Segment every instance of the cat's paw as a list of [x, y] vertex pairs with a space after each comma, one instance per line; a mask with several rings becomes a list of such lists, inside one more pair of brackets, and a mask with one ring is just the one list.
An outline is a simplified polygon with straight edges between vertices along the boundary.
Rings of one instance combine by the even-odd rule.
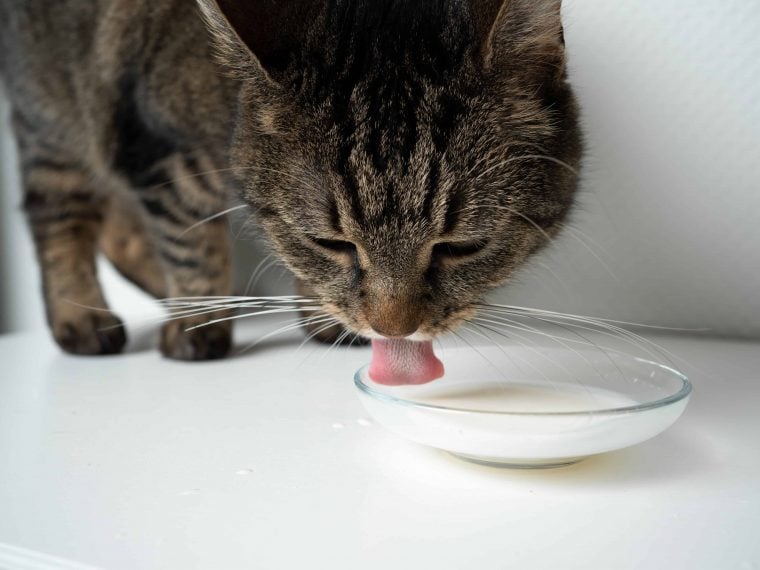
[[341, 325], [335, 324], [325, 328], [324, 325], [316, 324], [317, 325], [307, 324], [305, 327], [308, 339], [328, 344], [333, 344], [337, 343], [344, 346], [363, 346], [368, 344], [369, 340], [352, 332], [346, 334], [347, 329]]
[[217, 323], [189, 330], [188, 328], [198, 323], [179, 320], [168, 323], [162, 328], [160, 349], [163, 355], [169, 358], [188, 361], [210, 360], [224, 358], [229, 352], [232, 345], [232, 335], [229, 323]]
[[107, 312], [96, 311], [85, 309], [72, 310], [68, 309], [65, 316], [61, 315], [54, 317], [51, 326], [53, 337], [61, 348], [68, 353], [80, 355], [103, 355], [120, 353], [128, 340], [123, 322], [117, 317]]

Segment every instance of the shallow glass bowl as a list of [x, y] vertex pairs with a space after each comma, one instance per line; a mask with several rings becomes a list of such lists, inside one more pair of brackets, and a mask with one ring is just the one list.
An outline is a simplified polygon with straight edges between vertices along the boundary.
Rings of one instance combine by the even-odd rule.
[[356, 372], [355, 381], [359, 396], [368, 413], [380, 424], [400, 436], [421, 444], [447, 451], [466, 459], [484, 463], [515, 467], [553, 467], [571, 464], [589, 456], [620, 449], [643, 442], [663, 432], [679, 418], [688, 403], [691, 385], [685, 376], [671, 367], [618, 352], [561, 348], [507, 347], [447, 348], [441, 355], [447, 374], [441, 379], [424, 385], [393, 387], [374, 383], [368, 375], [366, 366]]

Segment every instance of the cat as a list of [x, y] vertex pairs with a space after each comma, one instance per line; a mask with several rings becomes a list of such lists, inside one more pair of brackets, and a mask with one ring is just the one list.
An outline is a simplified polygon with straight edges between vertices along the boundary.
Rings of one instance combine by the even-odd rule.
[[[24, 202], [41, 270], [47, 317], [53, 337], [65, 351], [78, 354], [119, 353], [127, 339], [121, 321], [109, 311], [97, 280], [94, 257], [101, 250], [122, 274], [156, 297], [222, 296], [231, 294], [230, 235], [222, 213], [236, 196], [250, 207], [277, 254], [296, 276], [300, 290], [348, 330], [364, 337], [430, 339], [461, 324], [485, 293], [504, 283], [521, 264], [559, 231], [575, 199], [582, 148], [578, 106], [567, 77], [559, 0], [159, 0], [0, 0], [0, 76], [10, 102], [24, 188]], [[223, 357], [231, 347], [230, 321], [192, 329], [212, 318], [207, 313], [166, 322], [161, 333], [161, 352], [172, 359], [199, 360]]]

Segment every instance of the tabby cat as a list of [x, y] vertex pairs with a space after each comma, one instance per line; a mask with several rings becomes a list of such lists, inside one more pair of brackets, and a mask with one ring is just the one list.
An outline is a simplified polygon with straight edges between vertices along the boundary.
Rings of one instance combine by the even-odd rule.
[[[498, 285], [558, 231], [574, 199], [581, 148], [576, 103], [567, 79], [559, 0], [0, 0], [0, 73], [11, 104], [28, 216], [41, 269], [47, 316], [53, 336], [64, 350], [80, 354], [116, 353], [127, 341], [119, 319], [108, 312], [96, 275], [95, 256], [101, 250], [124, 275], [156, 297], [230, 295], [230, 236], [223, 216], [193, 225], [226, 209], [236, 196], [250, 207], [280, 257], [296, 276], [302, 292], [316, 298], [324, 310], [359, 335], [428, 339], [457, 326], [484, 294]], [[162, 329], [161, 350], [167, 357], [194, 360], [223, 357], [231, 345], [230, 322], [186, 330], [211, 318], [206, 314], [168, 322]]]

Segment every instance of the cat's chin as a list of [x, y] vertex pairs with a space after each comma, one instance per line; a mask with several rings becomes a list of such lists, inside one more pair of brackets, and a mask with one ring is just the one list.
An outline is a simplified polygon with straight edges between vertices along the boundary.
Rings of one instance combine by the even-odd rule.
[[375, 383], [394, 386], [421, 384], [427, 383], [442, 377], [444, 373], [443, 363], [434, 354], [431, 340], [419, 341], [411, 340], [407, 338], [384, 338], [372, 340], [372, 358], [369, 369], [369, 376]]

